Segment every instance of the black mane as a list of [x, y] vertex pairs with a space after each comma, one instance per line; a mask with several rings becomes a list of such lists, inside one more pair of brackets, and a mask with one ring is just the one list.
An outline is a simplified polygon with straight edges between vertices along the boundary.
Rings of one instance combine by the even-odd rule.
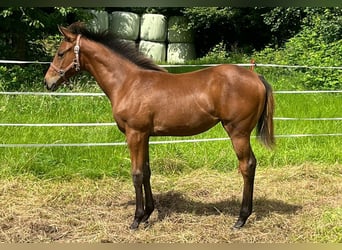
[[80, 34], [85, 37], [89, 39], [97, 42], [102, 44], [106, 46], [116, 53], [127, 59], [138, 66], [145, 69], [159, 71], [167, 71], [157, 65], [150, 59], [146, 57], [141, 53], [137, 49], [134, 45], [119, 39], [116, 35], [109, 31], [96, 32], [89, 30], [83, 23], [77, 22], [72, 24], [67, 28], [74, 34]]

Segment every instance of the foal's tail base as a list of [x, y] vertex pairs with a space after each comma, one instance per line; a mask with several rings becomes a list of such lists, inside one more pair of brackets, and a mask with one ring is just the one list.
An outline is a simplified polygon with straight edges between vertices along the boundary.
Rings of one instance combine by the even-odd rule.
[[275, 147], [274, 127], [273, 122], [274, 106], [275, 106], [272, 87], [271, 86], [264, 78], [263, 76], [259, 75], [259, 78], [263, 83], [266, 89], [266, 97], [264, 109], [260, 118], [257, 124], [256, 131], [257, 138], [268, 148], [271, 149]]

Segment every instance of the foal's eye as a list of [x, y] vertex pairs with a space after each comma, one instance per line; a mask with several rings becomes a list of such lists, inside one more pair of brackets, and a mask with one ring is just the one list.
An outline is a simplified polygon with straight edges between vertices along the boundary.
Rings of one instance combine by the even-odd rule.
[[64, 56], [64, 52], [58, 52], [57, 55], [58, 53], [58, 57], [63, 57]]

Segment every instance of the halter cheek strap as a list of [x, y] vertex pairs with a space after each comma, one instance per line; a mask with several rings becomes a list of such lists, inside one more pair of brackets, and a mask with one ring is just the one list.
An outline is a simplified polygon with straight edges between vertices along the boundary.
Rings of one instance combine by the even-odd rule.
[[76, 71], [80, 71], [79, 53], [80, 51], [80, 41], [81, 35], [79, 34], [76, 39], [76, 44], [74, 48], [75, 57], [73, 61], [64, 69], [59, 68], [52, 63], [50, 65], [60, 76], [62, 78], [66, 81], [67, 81], [67, 78], [65, 77], [65, 73], [69, 71], [71, 68], [75, 68]]
[[81, 36], [80, 33], [77, 37], [76, 42], [76, 44], [74, 48], [75, 58], [75, 67], [76, 71], [79, 71], [80, 69], [79, 55], [80, 49], [80, 40]]

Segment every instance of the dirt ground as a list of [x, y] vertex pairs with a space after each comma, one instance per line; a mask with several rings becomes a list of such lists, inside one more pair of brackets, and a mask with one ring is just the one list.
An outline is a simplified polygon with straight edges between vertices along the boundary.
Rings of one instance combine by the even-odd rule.
[[152, 180], [156, 209], [152, 215], [148, 225], [141, 225], [139, 230], [133, 231], [129, 229], [135, 209], [133, 187], [131, 182], [108, 178], [97, 180], [82, 179], [64, 180], [42, 180], [27, 176], [15, 177], [1, 180], [0, 189], [0, 242], [122, 242], [126, 243], [137, 242], [185, 243], [276, 242], [342, 242], [342, 166], [337, 164], [332, 166], [320, 166], [304, 165], [278, 169], [267, 169], [257, 170], [255, 185], [254, 212], [243, 229], [235, 231], [231, 228], [237, 218], [239, 212], [242, 187], [242, 178], [237, 172], [221, 173], [211, 170], [196, 170], [187, 175], [169, 177], [153, 175]]

